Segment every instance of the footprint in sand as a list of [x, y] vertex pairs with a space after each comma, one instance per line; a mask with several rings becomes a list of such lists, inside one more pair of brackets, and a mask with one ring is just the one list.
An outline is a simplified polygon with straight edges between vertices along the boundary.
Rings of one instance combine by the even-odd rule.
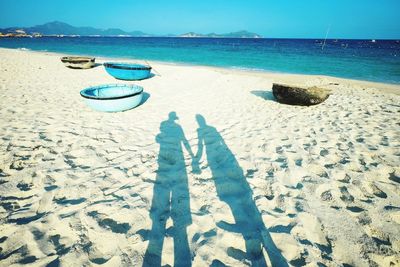
[[375, 196], [386, 199], [387, 198], [387, 194], [380, 189], [375, 183], [371, 183], [370, 186], [372, 190], [372, 192]]
[[344, 186], [339, 188], [341, 193], [342, 194], [340, 198], [343, 202], [348, 203], [352, 203], [354, 202], [354, 198], [348, 191], [347, 187]]
[[0, 178], [6, 177], [10, 176], [10, 175], [4, 172], [3, 169], [0, 169]]
[[86, 214], [88, 215], [96, 220], [99, 226], [103, 228], [111, 231], [115, 233], [125, 234], [130, 230], [131, 226], [127, 223], [120, 223], [110, 218], [107, 218], [106, 215], [99, 213], [96, 211], [92, 211]]
[[203, 233], [197, 233], [193, 236], [192, 241], [192, 242], [196, 248], [200, 247], [208, 243], [209, 243], [211, 238], [216, 236], [217, 234], [216, 230], [215, 228]]
[[330, 190], [326, 190], [328, 191], [323, 191], [325, 192], [321, 193], [321, 200], [324, 201], [331, 201], [333, 200], [333, 196]]
[[400, 183], [400, 171], [393, 171], [393, 172], [389, 174], [389, 180], [399, 183]]
[[372, 220], [368, 214], [367, 212], [365, 212], [361, 213], [358, 217], [358, 222], [362, 225], [367, 225], [371, 224]]
[[364, 210], [363, 208], [356, 206], [349, 206], [347, 207], [346, 208], [346, 209], [352, 212], [357, 213], [363, 212]]
[[350, 175], [344, 172], [341, 172], [334, 176], [335, 180], [339, 181], [339, 182], [348, 184], [350, 183], [352, 179], [351, 179]]
[[329, 153], [330, 152], [326, 149], [322, 149], [320, 152], [320, 156], [324, 156], [323, 157], [328, 155]]
[[19, 171], [23, 170], [26, 166], [26, 163], [22, 160], [15, 160], [17, 161], [13, 161], [10, 165], [9, 168], [15, 170]]
[[285, 196], [282, 194], [278, 194], [280, 195], [276, 198], [275, 202], [276, 200], [276, 208], [275, 206], [274, 211], [281, 213], [284, 213], [286, 210]]
[[28, 183], [18, 183], [17, 185], [17, 189], [18, 188], [22, 191], [27, 191], [31, 190], [31, 189], [33, 185], [32, 183], [26, 184]]
[[264, 195], [268, 200], [272, 200], [275, 196], [274, 194], [274, 190], [272, 189], [272, 185], [269, 181], [264, 190]]
[[363, 211], [364, 211], [364, 209], [360, 207], [356, 206], [353, 206], [355, 198], [354, 200], [354, 198], [348, 191], [347, 187], [343, 187], [345, 186], [339, 188], [342, 195], [341, 195], [340, 199], [344, 202], [350, 206], [345, 207], [347, 208], [346, 209], [354, 213], [359, 213]]

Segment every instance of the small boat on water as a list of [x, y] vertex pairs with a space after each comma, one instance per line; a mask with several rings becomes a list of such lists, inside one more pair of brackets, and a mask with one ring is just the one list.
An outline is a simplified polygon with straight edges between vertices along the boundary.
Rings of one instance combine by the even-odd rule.
[[61, 60], [64, 64], [67, 67], [75, 69], [87, 69], [92, 68], [95, 64], [95, 58], [87, 57], [75, 57], [72, 56], [68, 57], [62, 57]]
[[86, 104], [90, 107], [96, 110], [106, 112], [117, 112], [126, 110], [131, 109], [137, 106], [141, 103], [143, 96], [143, 88], [137, 85], [112, 84], [108, 85], [103, 85], [94, 87], [90, 87], [85, 89], [80, 92], [81, 96], [85, 99]]
[[147, 65], [136, 64], [120, 63], [107, 62], [103, 64], [107, 73], [114, 77], [114, 78], [122, 80], [140, 80], [145, 79], [150, 77], [152, 67]]

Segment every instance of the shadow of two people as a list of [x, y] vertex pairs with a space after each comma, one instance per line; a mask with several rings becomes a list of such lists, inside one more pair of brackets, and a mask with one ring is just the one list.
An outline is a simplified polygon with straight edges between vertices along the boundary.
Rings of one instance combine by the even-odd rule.
[[[149, 242], [142, 266], [161, 266], [161, 255], [165, 235], [174, 238], [174, 254], [175, 266], [190, 266], [193, 257], [190, 251], [186, 229], [192, 222], [191, 218], [188, 179], [182, 147], [183, 145], [192, 158], [192, 166], [194, 174], [200, 172], [199, 162], [205, 149], [208, 165], [211, 171], [219, 199], [229, 205], [235, 220], [235, 224], [229, 224], [225, 222], [218, 222], [217, 226], [224, 230], [240, 233], [245, 241], [246, 252], [243, 252], [240, 260], [249, 260], [253, 266], [267, 266], [262, 251], [263, 246], [266, 250], [273, 266], [288, 266], [284, 258], [274, 243], [252, 198], [252, 191], [235, 157], [216, 128], [206, 124], [205, 118], [201, 115], [196, 115], [196, 119], [199, 126], [197, 130], [198, 138], [198, 149], [195, 156], [180, 125], [176, 122], [178, 118], [175, 112], [170, 112], [168, 120], [162, 122], [160, 126], [160, 133], [155, 137], [160, 146], [157, 175], [153, 191], [153, 199], [150, 214], [153, 224], [148, 236]], [[169, 217], [173, 220], [173, 227], [166, 229], [166, 222]], [[232, 257], [238, 258], [237, 254]]]

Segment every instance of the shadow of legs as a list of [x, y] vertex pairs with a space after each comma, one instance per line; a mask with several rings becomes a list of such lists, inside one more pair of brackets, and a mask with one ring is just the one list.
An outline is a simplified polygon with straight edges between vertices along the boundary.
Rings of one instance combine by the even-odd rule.
[[152, 219], [152, 228], [148, 236], [149, 240], [149, 244], [144, 257], [143, 266], [161, 266], [161, 256], [166, 229], [165, 228], [167, 220], [169, 216], [169, 193], [158, 185], [155, 184], [152, 208], [150, 212], [150, 216]]
[[[149, 242], [147, 250], [144, 257], [143, 266], [161, 266], [162, 250], [165, 236], [169, 235], [173, 237], [174, 245], [174, 266], [191, 266], [191, 256], [186, 229], [191, 223], [190, 205], [188, 181], [182, 147], [183, 145], [192, 154], [191, 150], [185, 137], [182, 129], [179, 124], [175, 122], [178, 118], [175, 112], [170, 112], [168, 120], [160, 123], [160, 132], [155, 139], [160, 144], [160, 149], [158, 159], [158, 167], [156, 181], [154, 184], [152, 206], [150, 212], [150, 217], [152, 220], [152, 228], [149, 234]], [[166, 229], [166, 223], [169, 218], [173, 220], [173, 225], [170, 229]]]
[[191, 266], [191, 255], [185, 226], [180, 226], [178, 225], [173, 227], [175, 228], [174, 232], [174, 260], [175, 258], [174, 266]]
[[262, 253], [262, 245], [264, 246], [271, 260], [272, 266], [288, 266], [286, 261], [274, 243], [262, 220], [262, 218], [253, 200], [252, 191], [244, 176], [243, 171], [235, 157], [216, 128], [206, 124], [205, 118], [199, 114], [195, 116], [200, 128], [197, 129], [198, 137], [198, 150], [196, 158], [199, 159], [204, 148], [206, 153], [208, 165], [212, 173], [219, 199], [229, 205], [235, 220], [235, 224], [233, 225], [222, 222], [218, 223], [218, 227], [222, 228], [227, 231], [237, 232], [242, 234], [245, 241], [246, 253], [244, 256], [234, 248], [230, 250], [235, 257], [244, 257], [251, 261], [252, 266], [266, 266], [266, 262]]

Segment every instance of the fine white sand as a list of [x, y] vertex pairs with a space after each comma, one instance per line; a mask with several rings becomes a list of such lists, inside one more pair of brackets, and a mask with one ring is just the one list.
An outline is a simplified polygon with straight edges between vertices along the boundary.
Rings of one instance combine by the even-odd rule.
[[[74, 70], [64, 67], [57, 54], [5, 49], [0, 49], [0, 267], [28, 263], [38, 266], [50, 264], [66, 266], [150, 266], [154, 265], [233, 266], [293, 265], [302, 266], [400, 266], [400, 103], [400, 86], [347, 80], [328, 77], [249, 72], [194, 66], [182, 66], [150, 62], [157, 76], [135, 83], [145, 87], [146, 101], [137, 108], [122, 113], [100, 113], [87, 108], [79, 93], [85, 87], [110, 83], [133, 83], [116, 80], [105, 72], [102, 66], [87, 70]], [[275, 102], [271, 90], [272, 82], [296, 83], [302, 85], [318, 85], [332, 90], [332, 95], [322, 104], [310, 107], [289, 106]]]

